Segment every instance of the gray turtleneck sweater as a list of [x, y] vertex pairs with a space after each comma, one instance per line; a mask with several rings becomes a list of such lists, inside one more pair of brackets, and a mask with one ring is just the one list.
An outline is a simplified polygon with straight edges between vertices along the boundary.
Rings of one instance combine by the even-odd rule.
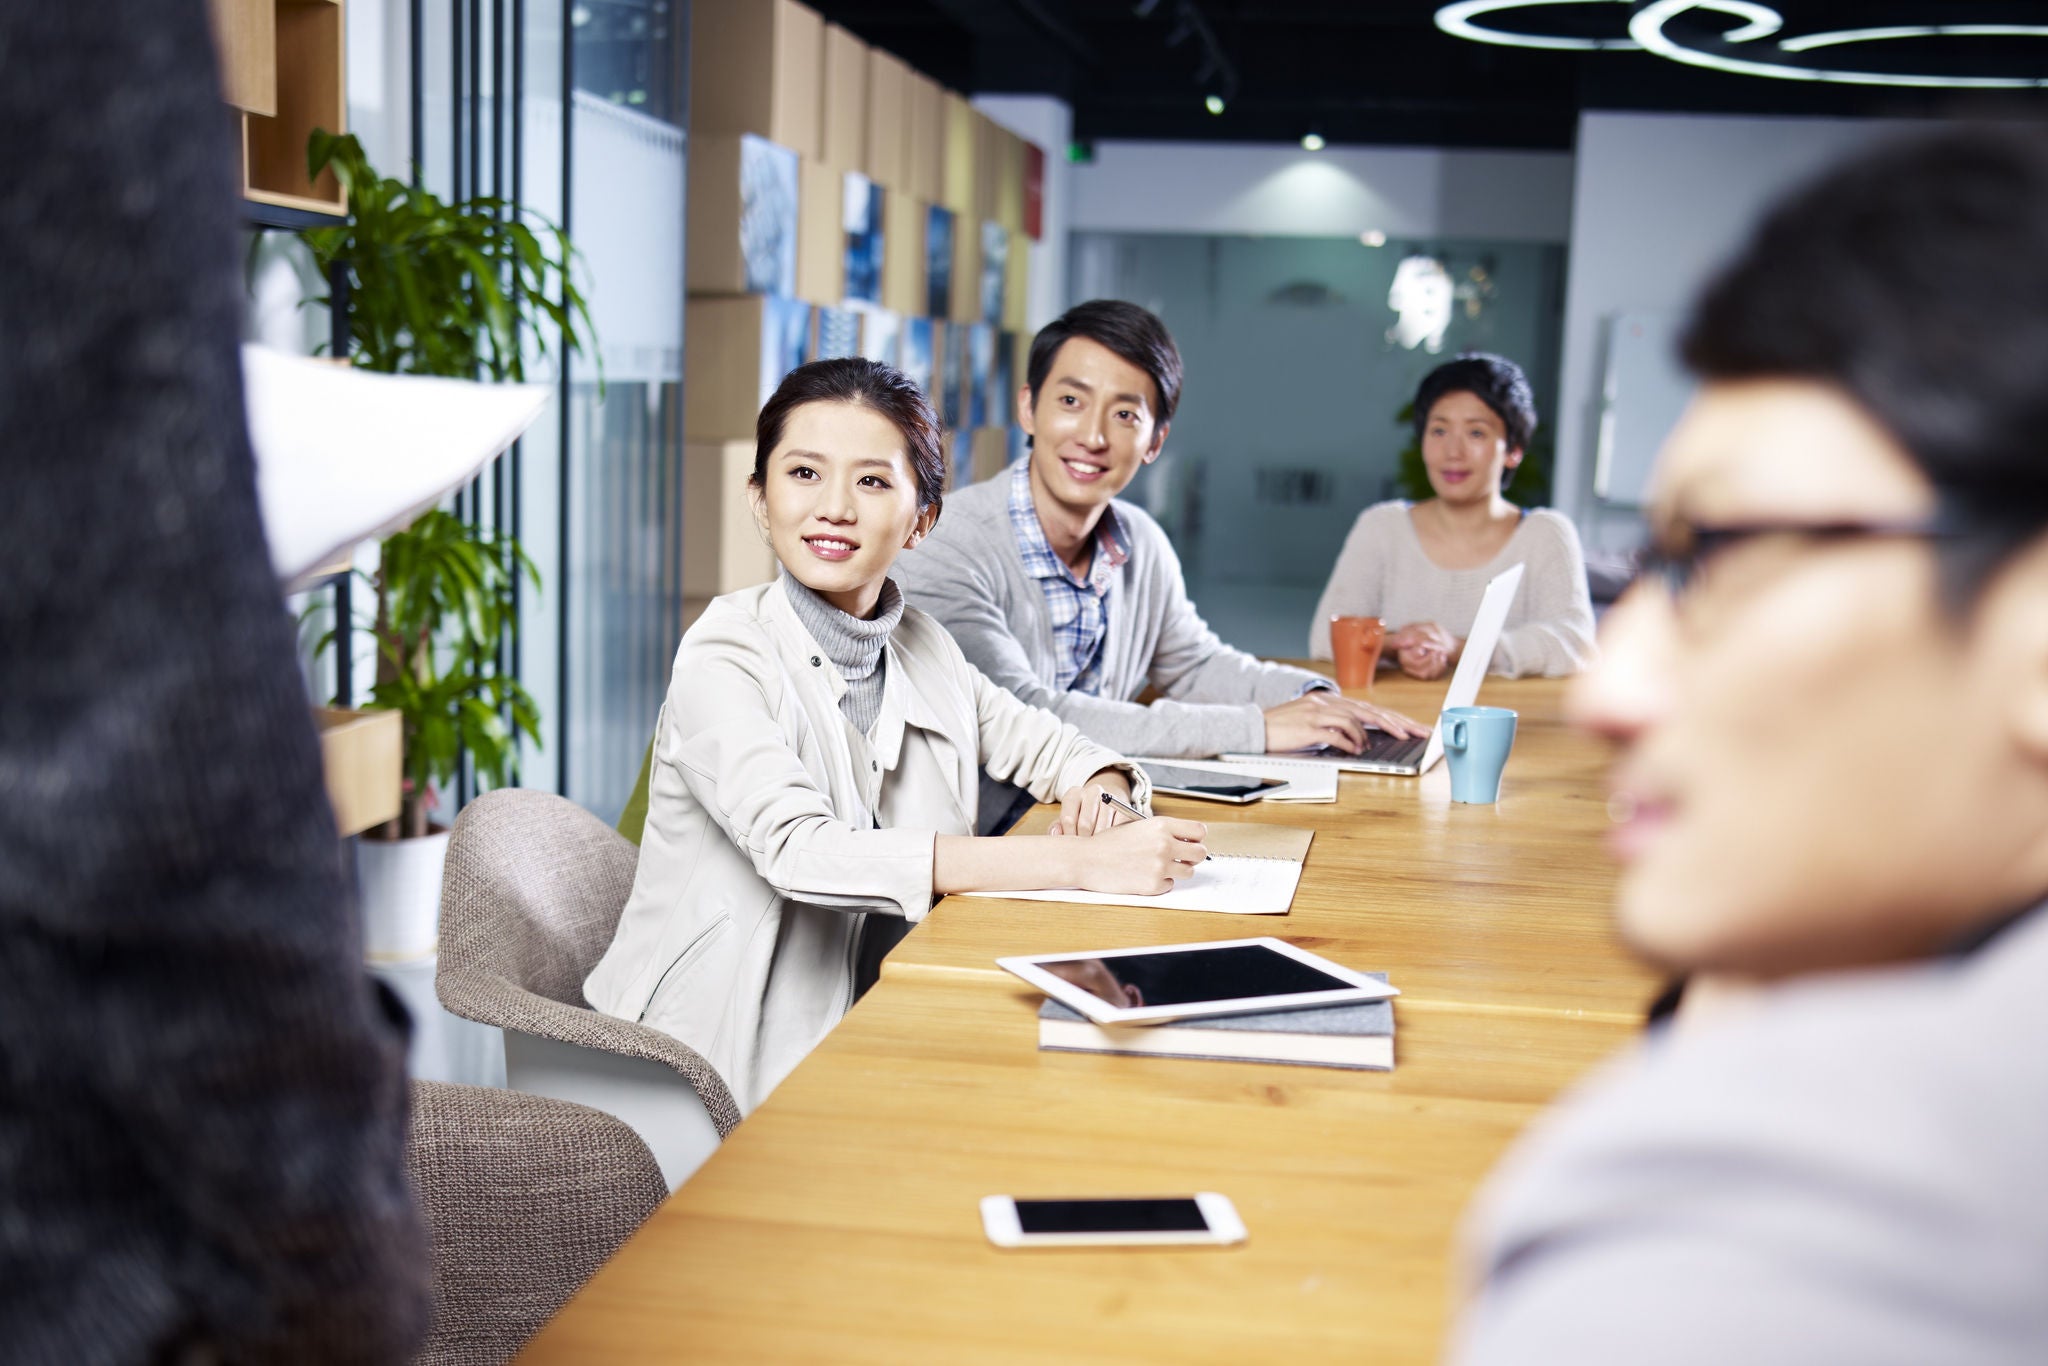
[[840, 700], [841, 711], [858, 731], [866, 735], [879, 715], [885, 671], [884, 646], [900, 620], [905, 603], [893, 579], [885, 581], [873, 615], [863, 621], [840, 610], [792, 577], [785, 568], [780, 573], [780, 582], [802, 625], [834, 664], [847, 686]]

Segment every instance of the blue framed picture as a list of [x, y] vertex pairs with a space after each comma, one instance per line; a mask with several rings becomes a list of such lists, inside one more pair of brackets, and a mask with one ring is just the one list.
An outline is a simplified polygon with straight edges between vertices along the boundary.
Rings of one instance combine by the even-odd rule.
[[1010, 241], [1008, 230], [997, 222], [982, 222], [981, 227], [981, 253], [979, 286], [980, 316], [985, 323], [1000, 325], [1004, 318]]
[[939, 360], [940, 378], [940, 417], [947, 428], [957, 430], [965, 426], [967, 402], [965, 354], [969, 346], [967, 326], [949, 326], [944, 331]]
[[989, 410], [986, 421], [989, 426], [1004, 426], [1014, 421], [1014, 396], [1017, 382], [1014, 370], [1014, 360], [1018, 342], [1017, 334], [997, 332], [994, 345], [994, 361], [989, 380]]
[[929, 398], [933, 395], [934, 323], [931, 318], [904, 318], [899, 344], [898, 366]]
[[761, 361], [759, 404], [764, 406], [783, 378], [809, 358], [812, 306], [801, 300], [769, 296], [762, 298]]
[[745, 134], [740, 140], [741, 242], [746, 292], [784, 296], [794, 295], [796, 275], [799, 165], [798, 153], [757, 136]]
[[818, 307], [817, 312], [817, 341], [813, 358], [826, 359], [860, 354], [861, 313], [856, 309], [845, 308]]
[[968, 379], [968, 426], [975, 429], [996, 425], [1001, 415], [999, 408], [992, 404], [992, 383], [994, 375], [997, 332], [995, 328], [984, 322], [966, 327]]
[[857, 354], [879, 362], [900, 368], [899, 360], [903, 322], [901, 315], [889, 310], [872, 308], [858, 311], [859, 335]]
[[950, 317], [952, 313], [953, 268], [955, 216], [951, 210], [935, 205], [929, 207], [926, 238], [927, 268], [927, 295], [925, 312], [932, 317], [942, 319]]
[[884, 256], [883, 215], [883, 189], [858, 172], [849, 172], [844, 176], [843, 223], [845, 238], [845, 278], [844, 297], [847, 302], [879, 303], [881, 299], [881, 278]]

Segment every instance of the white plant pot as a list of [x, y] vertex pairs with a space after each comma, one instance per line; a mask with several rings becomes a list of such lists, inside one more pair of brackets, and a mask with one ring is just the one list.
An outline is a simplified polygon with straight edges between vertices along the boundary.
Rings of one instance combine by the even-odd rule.
[[445, 830], [424, 837], [395, 840], [356, 839], [357, 877], [367, 959], [373, 962], [401, 962], [432, 956], [437, 947], [439, 909], [449, 832]]

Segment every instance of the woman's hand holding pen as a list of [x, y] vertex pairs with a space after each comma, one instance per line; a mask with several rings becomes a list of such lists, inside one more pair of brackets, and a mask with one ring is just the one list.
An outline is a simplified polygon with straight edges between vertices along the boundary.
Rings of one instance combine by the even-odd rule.
[[[1157, 895], [1171, 890], [1177, 880], [1188, 877], [1207, 858], [1205, 825], [1197, 821], [1146, 816], [1128, 803], [1128, 777], [1120, 770], [1105, 770], [1063, 794], [1063, 814], [1047, 833], [1061, 838], [987, 838], [939, 835], [934, 847], [933, 886], [938, 893], [1071, 888], [1114, 894]], [[1086, 838], [1070, 837], [1077, 828]]]
[[1047, 833], [1056, 835], [1067, 834], [1092, 835], [1107, 832], [1113, 825], [1147, 818], [1130, 803], [1131, 789], [1128, 775], [1120, 769], [1105, 769], [1092, 776], [1087, 782], [1068, 789], [1062, 798], [1062, 813]]
[[[1121, 774], [1105, 772], [1087, 784], [1070, 790], [1063, 802], [1063, 814], [1050, 833], [1079, 832], [1092, 838], [1062, 842], [1061, 853], [1071, 861], [1075, 886], [1097, 892], [1148, 895], [1163, 894], [1207, 858], [1205, 826], [1200, 822], [1164, 817], [1146, 817], [1126, 800], [1129, 792]], [[1114, 780], [1122, 795], [1109, 791], [1104, 779]]]
[[1208, 856], [1203, 844], [1207, 828], [1200, 822], [1168, 817], [1154, 817], [1120, 824], [1087, 840], [1063, 841], [1066, 855], [1075, 860], [1076, 885], [1087, 891], [1155, 896], [1171, 890], [1177, 880], [1190, 876]]

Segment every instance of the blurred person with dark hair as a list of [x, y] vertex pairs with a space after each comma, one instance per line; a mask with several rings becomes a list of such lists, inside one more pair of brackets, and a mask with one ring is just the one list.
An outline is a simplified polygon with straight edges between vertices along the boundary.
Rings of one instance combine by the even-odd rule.
[[1704, 385], [1665, 448], [1653, 491], [1654, 569], [1609, 615], [1600, 664], [1577, 684], [1575, 711], [1623, 749], [1613, 794], [1622, 934], [1649, 961], [1695, 977], [1681, 1014], [1533, 1130], [1474, 1212], [1476, 1291], [1454, 1359], [1466, 1363], [2033, 1363], [2048, 1359], [2048, 1188], [2039, 1170], [2048, 1137], [2048, 715], [2048, 147], [2041, 131], [1957, 129], [1874, 150], [1822, 177], [1780, 205], [1695, 307], [1682, 352]]
[[[1075, 888], [1161, 894], [1206, 857], [1201, 823], [1161, 818], [1122, 821], [1103, 793], [1143, 806], [1149, 795], [1141, 770], [984, 679], [942, 627], [906, 603], [888, 571], [905, 549], [929, 534], [941, 511], [945, 466], [937, 414], [907, 376], [873, 360], [841, 357], [792, 370], [760, 412], [748, 499], [782, 569], [777, 581], [716, 598], [682, 638], [654, 741], [645, 829], [633, 888], [611, 945], [584, 985], [595, 1008], [666, 1031], [704, 1054], [750, 1112], [831, 1028], [877, 975], [881, 958], [946, 892]], [[1052, 838], [976, 838], [977, 781], [983, 767], [1064, 808]]]
[[1571, 520], [1554, 510], [1522, 508], [1506, 499], [1503, 490], [1523, 461], [1538, 421], [1533, 392], [1520, 367], [1502, 357], [1474, 351], [1435, 368], [1420, 382], [1413, 404], [1415, 434], [1434, 496], [1416, 504], [1399, 499], [1376, 504], [1358, 515], [1310, 622], [1310, 656], [1332, 658], [1330, 618], [1345, 615], [1379, 616], [1386, 628], [1383, 658], [1416, 678], [1437, 678], [1456, 665], [1489, 580], [1517, 562], [1528, 567], [1488, 667], [1505, 676], [1566, 676], [1583, 667], [1593, 654], [1594, 618], [1581, 546]]
[[13, 1363], [392, 1362], [406, 1359], [427, 1325], [425, 1245], [404, 1176], [404, 1016], [366, 977], [294, 644], [260, 521], [241, 390], [233, 147], [202, 0], [116, 0], [116, 4], [0, 6], [0, 260], [0, 753], [0, 1354]]
[[[1075, 306], [1036, 335], [1017, 402], [1018, 421], [1032, 441], [1029, 456], [999, 475], [953, 494], [954, 515], [899, 566], [905, 593], [950, 630], [973, 665], [1028, 703], [1049, 709], [1095, 740], [1126, 754], [1202, 758], [1228, 752], [1284, 752], [1324, 745], [1355, 755], [1363, 748], [1368, 727], [1418, 737], [1428, 730], [1396, 712], [1342, 696], [1320, 674], [1264, 661], [1226, 645], [1203, 620], [1188, 596], [1177, 556], [1163, 529], [1141, 509], [1116, 497], [1162, 452], [1182, 387], [1182, 359], [1160, 318], [1128, 301], [1096, 300]], [[1024, 797], [992, 776], [983, 791], [984, 829], [1000, 830], [1022, 812]], [[1136, 700], [1149, 687], [1160, 695], [1147, 705]]]

